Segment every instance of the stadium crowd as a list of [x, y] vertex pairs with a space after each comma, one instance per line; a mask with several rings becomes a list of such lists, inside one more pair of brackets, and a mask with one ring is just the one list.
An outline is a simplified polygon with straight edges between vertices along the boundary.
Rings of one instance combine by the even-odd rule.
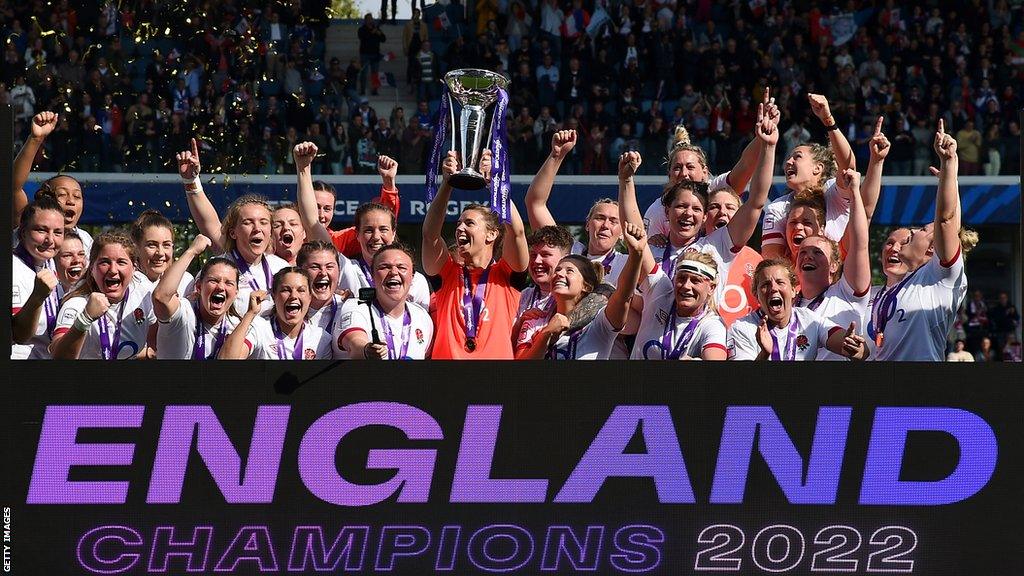
[[[4, 39], [0, 102], [15, 105], [20, 139], [28, 136], [29, 120], [38, 110], [64, 111], [40, 161], [42, 169], [89, 171], [175, 171], [168, 159], [196, 133], [217, 171], [272, 174], [294, 171], [293, 146], [310, 140], [326, 153], [313, 164], [314, 174], [374, 173], [377, 153], [397, 158], [405, 174], [422, 172], [444, 72], [466, 66], [500, 71], [510, 78], [509, 134], [516, 146], [511, 160], [516, 173], [534, 174], [554, 131], [576, 129], [580, 141], [563, 168], [567, 174], [614, 174], [620, 153], [631, 149], [651, 158], [667, 153], [675, 126], [685, 124], [715, 173], [725, 170], [753, 136], [757, 104], [764, 86], [776, 86], [783, 149], [825, 136], [806, 102], [808, 92], [828, 96], [837, 123], [859, 156], [866, 156], [876, 117], [883, 115], [893, 146], [886, 174], [927, 176], [935, 121], [941, 116], [958, 143], [962, 174], [1019, 175], [1021, 87], [1024, 83], [1024, 4], [1000, 0], [899, 5], [895, 2], [641, 1], [479, 0], [466, 6], [458, 0], [417, 10], [402, 30], [408, 85], [420, 101], [416, 110], [375, 110], [364, 95], [378, 91], [383, 32], [371, 16], [359, 26], [359, 53], [325, 60], [326, 2], [311, 0], [266, 5], [237, 1], [207, 3], [197, 19], [157, 3], [0, 2], [0, 33]], [[642, 165], [643, 175], [660, 172], [656, 162]]]

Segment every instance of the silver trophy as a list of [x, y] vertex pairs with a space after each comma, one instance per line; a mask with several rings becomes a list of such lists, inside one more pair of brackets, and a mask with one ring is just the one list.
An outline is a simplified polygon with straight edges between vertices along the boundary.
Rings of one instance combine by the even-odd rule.
[[508, 81], [504, 76], [490, 71], [479, 69], [459, 69], [447, 73], [443, 80], [448, 89], [452, 99], [459, 102], [462, 108], [457, 123], [455, 116], [455, 106], [450, 106], [452, 133], [452, 150], [456, 151], [462, 161], [463, 169], [449, 177], [450, 186], [464, 190], [477, 190], [485, 187], [486, 181], [478, 168], [485, 141], [489, 140], [492, 130], [494, 119], [487, 123], [487, 109], [498, 100], [498, 89], [507, 89]]

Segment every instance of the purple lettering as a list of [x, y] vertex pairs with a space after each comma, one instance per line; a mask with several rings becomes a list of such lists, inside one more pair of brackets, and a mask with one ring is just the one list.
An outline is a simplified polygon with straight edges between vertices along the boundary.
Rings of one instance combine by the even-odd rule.
[[568, 560], [573, 570], [578, 571], [596, 571], [599, 563], [604, 531], [604, 526], [588, 526], [585, 538], [581, 543], [574, 530], [568, 526], [552, 526], [548, 528], [540, 569], [546, 571], [560, 571], [560, 561], [563, 556]]
[[376, 571], [393, 571], [396, 558], [403, 556], [407, 557], [420, 555], [428, 549], [431, 541], [431, 533], [427, 528], [420, 526], [384, 526], [382, 530], [375, 567]]
[[205, 572], [214, 528], [209, 526], [194, 527], [191, 540], [187, 541], [174, 541], [175, 526], [161, 526], [156, 528], [153, 539], [148, 571], [152, 573], [159, 573], [168, 571], [169, 559], [174, 556], [183, 556], [187, 559], [186, 572]]
[[461, 536], [462, 527], [457, 525], [449, 525], [442, 528], [441, 536], [438, 546], [438, 555], [435, 567], [435, 571], [450, 571], [454, 570]]
[[288, 572], [306, 572], [308, 559], [312, 561], [312, 570], [320, 572], [338, 572], [340, 563], [344, 560], [344, 571], [361, 571], [365, 557], [370, 528], [366, 526], [343, 527], [329, 549], [325, 549], [323, 530], [320, 526], [299, 526], [295, 529], [288, 566]]
[[68, 476], [72, 466], [124, 466], [132, 464], [135, 445], [106, 443], [76, 444], [77, 432], [83, 428], [136, 428], [142, 425], [144, 406], [48, 406], [44, 415], [38, 448], [27, 498], [27, 504], [124, 504], [127, 495], [128, 481], [69, 481]]
[[235, 537], [227, 548], [214, 569], [215, 572], [234, 572], [239, 564], [243, 562], [254, 562], [257, 566], [259, 572], [278, 571], [278, 566], [269, 529], [265, 526], [245, 526], [240, 528]]
[[620, 528], [614, 536], [613, 541], [615, 547], [619, 552], [609, 556], [610, 563], [618, 571], [634, 573], [653, 571], [661, 564], [661, 549], [660, 544], [665, 541], [665, 536], [662, 530], [656, 527], [647, 525], [631, 525]]
[[758, 444], [758, 450], [789, 501], [795, 504], [833, 504], [836, 498], [852, 408], [848, 407], [820, 407], [805, 477], [804, 461], [772, 408], [757, 406], [727, 408], [710, 500], [711, 504], [737, 504], [743, 502], [755, 437]]
[[100, 574], [116, 574], [126, 572], [132, 569], [139, 561], [141, 554], [127, 551], [132, 549], [141, 550], [144, 544], [141, 534], [135, 530], [125, 526], [109, 525], [95, 528], [85, 533], [80, 539], [77, 545], [76, 552], [79, 564], [88, 571]]
[[481, 503], [543, 503], [546, 497], [547, 480], [539, 479], [494, 479], [490, 477], [502, 410], [502, 406], [469, 406], [457, 460], [450, 502]]
[[467, 547], [467, 552], [471, 563], [479, 569], [488, 572], [510, 572], [520, 569], [528, 563], [533, 555], [535, 547], [532, 535], [524, 528], [514, 525], [490, 525], [478, 530], [470, 537]]
[[[987, 484], [995, 470], [998, 457], [998, 444], [995, 434], [987, 422], [977, 415], [964, 410], [951, 408], [877, 408], [865, 467], [860, 499], [861, 505], [943, 505], [958, 502], [973, 496]], [[934, 431], [947, 433], [955, 438], [959, 445], [960, 455], [956, 468], [950, 475], [940, 481], [900, 481], [908, 431]]]
[[[608, 477], [652, 477], [661, 503], [694, 503], [695, 499], [670, 412], [667, 406], [617, 406], [600, 431], [554, 500], [559, 503], [590, 503]], [[648, 451], [644, 454], [627, 454], [623, 453], [639, 425]]]
[[165, 412], [147, 499], [147, 503], [179, 503], [192, 444], [195, 437], [197, 450], [215, 482], [228, 503], [272, 503], [290, 410], [289, 406], [260, 406], [257, 412], [243, 477], [241, 458], [210, 406], [168, 406]]
[[389, 426], [403, 431], [410, 440], [442, 440], [444, 435], [437, 422], [426, 412], [405, 404], [390, 402], [366, 402], [341, 407], [326, 414], [311, 425], [302, 440], [298, 455], [300, 476], [308, 489], [317, 497], [332, 504], [347, 506], [365, 506], [379, 503], [398, 491], [398, 502], [427, 502], [436, 456], [435, 449], [374, 449], [369, 451], [366, 466], [370, 469], [396, 469], [395, 477], [379, 485], [359, 485], [351, 483], [342, 478], [336, 467], [335, 458], [341, 439], [352, 430], [369, 425]]

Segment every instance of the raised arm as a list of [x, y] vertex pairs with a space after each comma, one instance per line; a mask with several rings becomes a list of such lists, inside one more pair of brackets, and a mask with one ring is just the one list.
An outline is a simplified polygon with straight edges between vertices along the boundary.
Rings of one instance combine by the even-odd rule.
[[250, 351], [245, 342], [253, 321], [259, 314], [262, 302], [268, 297], [267, 292], [262, 290], [251, 292], [248, 309], [232, 332], [226, 339], [218, 354], [218, 359], [245, 359], [250, 355]]
[[177, 159], [179, 170], [186, 192], [186, 198], [192, 217], [201, 233], [211, 239], [212, 245], [215, 251], [222, 252], [226, 243], [220, 220], [215, 208], [206, 196], [199, 178], [201, 169], [197, 139], [191, 138], [191, 150], [178, 153]]
[[210, 239], [201, 234], [196, 236], [189, 248], [184, 251], [180, 258], [173, 262], [164, 273], [154, 288], [152, 295], [153, 311], [159, 322], [166, 322], [177, 313], [181, 301], [177, 292], [180, 282], [192, 261], [198, 256], [207, 250], [211, 243]]
[[[618, 201], [620, 221], [624, 227], [627, 223], [640, 227], [644, 226], [643, 217], [636, 198], [634, 176], [642, 162], [642, 158], [639, 152], [632, 151], [623, 153], [620, 157], [618, 169], [619, 183]], [[652, 271], [656, 264], [653, 255], [647, 246], [645, 240], [645, 246], [641, 251], [641, 269], [646, 273]]]
[[[762, 141], [755, 136], [745, 147], [739, 159], [729, 173], [726, 179], [728, 184], [737, 194], [741, 194], [755, 173], [762, 153]], [[770, 87], [766, 87], [763, 98], [764, 107], [770, 105], [774, 108], [774, 99], [770, 98]]]
[[320, 223], [317, 211], [317, 205], [312, 181], [311, 164], [319, 150], [313, 142], [303, 142], [296, 145], [293, 150], [297, 177], [297, 206], [301, 221], [307, 235], [307, 240], [321, 240], [327, 242], [332, 242], [329, 232], [326, 227]]
[[32, 119], [30, 137], [26, 140], [14, 161], [13, 168], [13, 225], [17, 226], [21, 213], [28, 204], [28, 199], [23, 187], [30, 176], [34, 160], [48, 135], [55, 129], [59, 116], [53, 112], [45, 111], [35, 115]]
[[529, 265], [529, 249], [526, 237], [525, 228], [520, 215], [513, 201], [509, 199], [510, 217], [510, 222], [505, 224], [505, 232], [502, 256], [514, 272], [525, 272]]
[[843, 276], [856, 294], [866, 294], [871, 285], [871, 274], [869, 254], [869, 224], [864, 208], [860, 175], [853, 169], [849, 169], [837, 175], [837, 186], [848, 190], [848, 195], [851, 199], [851, 207], [849, 223], [844, 234], [844, 243], [847, 249], [847, 255], [843, 264]]
[[820, 94], [807, 94], [813, 112], [827, 129], [830, 145], [837, 162], [838, 172], [842, 172], [849, 168], [856, 170], [856, 162], [852, 148], [841, 130], [836, 126], [836, 122], [830, 111], [829, 105], [825, 96]]
[[883, 168], [885, 159], [891, 149], [890, 142], [882, 132], [884, 117], [880, 116], [877, 120], [874, 133], [869, 143], [870, 156], [867, 168], [861, 187], [860, 193], [863, 203], [867, 221], [870, 223], [880, 195]]
[[458, 160], [454, 151], [449, 151], [442, 163], [442, 183], [428, 209], [422, 225], [422, 259], [425, 275], [437, 275], [450, 258], [450, 254], [442, 236], [443, 226], [448, 203], [452, 189], [448, 181], [449, 176], [458, 170]]
[[564, 159], [576, 144], [577, 134], [575, 130], [561, 130], [552, 135], [551, 152], [534, 177], [526, 195], [525, 202], [528, 218], [531, 228], [536, 229], [546, 226], [552, 226], [557, 224], [547, 205], [556, 175]]
[[750, 239], [758, 225], [771, 188], [774, 168], [776, 147], [779, 137], [778, 123], [780, 113], [774, 103], [762, 104], [758, 108], [758, 122], [755, 128], [755, 139], [759, 144], [761, 152], [751, 185], [749, 198], [740, 207], [727, 225], [733, 246], [744, 246]]
[[612, 327], [617, 330], [622, 330], [626, 323], [630, 307], [631, 298], [639, 281], [642, 262], [645, 253], [650, 254], [647, 248], [647, 238], [643, 226], [625, 222], [623, 237], [628, 249], [628, 258], [625, 265], [620, 274], [616, 288], [610, 297], [605, 308], [605, 315]]
[[51, 270], [44, 268], [36, 273], [33, 289], [23, 306], [12, 316], [12, 337], [14, 342], [20, 344], [26, 344], [33, 338], [45, 302], [57, 285], [58, 281], [55, 275]]
[[934, 148], [940, 159], [939, 182], [937, 190], [933, 245], [940, 262], [946, 263], [955, 257], [961, 248], [959, 236], [961, 225], [961, 207], [959, 195], [957, 174], [958, 170], [957, 143], [955, 139], [944, 131], [944, 121], [940, 118], [934, 144]]

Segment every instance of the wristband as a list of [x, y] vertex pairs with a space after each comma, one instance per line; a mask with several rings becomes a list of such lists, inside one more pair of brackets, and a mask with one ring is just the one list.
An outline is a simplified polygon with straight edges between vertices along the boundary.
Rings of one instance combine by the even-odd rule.
[[199, 176], [191, 180], [187, 179], [181, 179], [186, 192], [189, 194], [194, 195], [198, 194], [203, 191], [203, 187]]
[[834, 131], [839, 130], [839, 127], [837, 123], [832, 123], [834, 124], [824, 126], [825, 131]]
[[76, 318], [72, 327], [83, 333], [87, 333], [95, 319], [88, 315], [86, 311], [82, 310]]

